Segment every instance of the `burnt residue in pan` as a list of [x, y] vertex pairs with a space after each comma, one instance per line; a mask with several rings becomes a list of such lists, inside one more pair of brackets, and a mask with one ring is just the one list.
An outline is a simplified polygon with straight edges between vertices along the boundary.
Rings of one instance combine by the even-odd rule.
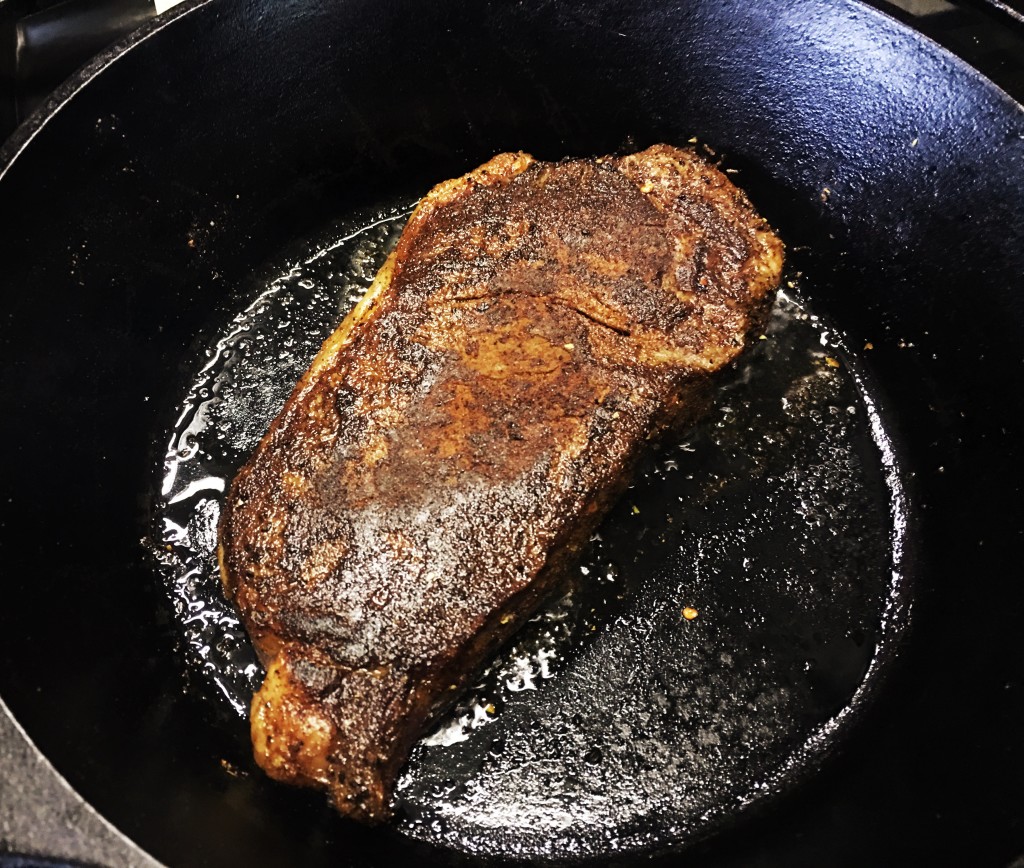
[[[563, 860], [613, 852], [657, 851], [695, 840], [743, 807], [785, 789], [821, 759], [869, 697], [906, 623], [909, 593], [901, 571], [906, 506], [884, 421], [858, 367], [860, 353], [802, 300], [814, 291], [795, 273], [780, 296], [769, 325], [737, 369], [723, 378], [714, 410], [701, 425], [649, 457], [635, 483], [595, 535], [568, 593], [540, 611], [415, 750], [396, 791], [397, 827], [412, 838], [475, 854]], [[182, 395], [165, 457], [154, 548], [177, 616], [192, 689], [220, 707], [225, 727], [236, 727], [263, 675], [236, 615], [220, 594], [215, 558], [217, 520], [226, 488], [325, 338], [368, 286], [410, 211], [403, 205], [341, 223], [257, 288], [220, 322]]]

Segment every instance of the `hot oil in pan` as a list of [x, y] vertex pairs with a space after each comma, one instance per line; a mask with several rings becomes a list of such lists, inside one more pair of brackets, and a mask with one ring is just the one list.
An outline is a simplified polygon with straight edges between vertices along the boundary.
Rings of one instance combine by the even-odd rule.
[[164, 459], [157, 513], [159, 528], [152, 549], [160, 563], [183, 634], [183, 647], [192, 687], [247, 717], [250, 697], [264, 676], [235, 610], [223, 599], [216, 560], [216, 534], [222, 503], [234, 475], [254, 449], [323, 342], [364, 293], [398, 237], [411, 208], [404, 206], [361, 217], [339, 225], [323, 245], [311, 245], [307, 253], [247, 300], [207, 346], [179, 406]]
[[[594, 538], [568, 594], [546, 607], [487, 668], [474, 686], [417, 747], [397, 787], [398, 826], [413, 837], [477, 853], [559, 856], [658, 848], [701, 835], [739, 808], [782, 789], [834, 742], [867, 699], [905, 622], [907, 599], [902, 577], [903, 497], [888, 437], [840, 336], [793, 295], [781, 295], [769, 325], [738, 369], [722, 380], [714, 410], [702, 424], [652, 457]], [[221, 597], [215, 557], [217, 524], [224, 492], [324, 340], [367, 287], [400, 232], [409, 208], [398, 208], [344, 225], [250, 299], [211, 343], [179, 408], [165, 460], [156, 549], [179, 621], [192, 685], [238, 720], [263, 675], [234, 610]]]

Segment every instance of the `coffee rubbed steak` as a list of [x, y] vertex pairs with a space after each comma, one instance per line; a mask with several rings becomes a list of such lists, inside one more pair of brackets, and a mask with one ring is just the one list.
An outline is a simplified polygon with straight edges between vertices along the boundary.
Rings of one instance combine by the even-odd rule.
[[624, 488], [643, 448], [666, 429], [691, 422], [703, 410], [712, 375], [736, 359], [767, 314], [782, 268], [782, 245], [727, 176], [691, 151], [662, 145], [628, 156], [544, 164], [523, 153], [500, 154], [468, 175], [437, 185], [417, 207], [370, 290], [325, 344], [230, 489], [220, 528], [221, 571], [226, 593], [236, 604], [268, 674], [251, 707], [251, 735], [258, 764], [275, 780], [326, 789], [340, 813], [371, 823], [388, 817], [392, 787], [417, 738], [481, 665], [566, 579], [584, 543]]

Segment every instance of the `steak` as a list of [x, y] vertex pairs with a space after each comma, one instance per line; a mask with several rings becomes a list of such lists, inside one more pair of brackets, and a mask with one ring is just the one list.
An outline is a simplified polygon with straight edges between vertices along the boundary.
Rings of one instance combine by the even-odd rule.
[[623, 489], [646, 445], [670, 428], [691, 423], [706, 405], [712, 375], [736, 359], [767, 313], [782, 267], [782, 245], [727, 176], [692, 151], [659, 145], [629, 156], [545, 163], [523, 153], [502, 153], [468, 175], [437, 185], [419, 204], [369, 291], [322, 348], [231, 487], [220, 526], [220, 560], [225, 593], [237, 606], [267, 674], [250, 710], [256, 762], [274, 779], [326, 789], [340, 813], [371, 823], [387, 818], [393, 785], [417, 738], [481, 665], [565, 581], [582, 547]]

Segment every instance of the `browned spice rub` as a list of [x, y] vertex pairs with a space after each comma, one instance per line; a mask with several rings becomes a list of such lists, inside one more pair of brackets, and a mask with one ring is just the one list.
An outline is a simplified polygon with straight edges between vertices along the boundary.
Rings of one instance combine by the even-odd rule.
[[273, 779], [327, 789], [339, 812], [368, 822], [386, 818], [393, 783], [414, 742], [480, 664], [561, 584], [584, 542], [623, 488], [646, 441], [700, 413], [711, 375], [735, 359], [763, 319], [780, 276], [783, 246], [727, 177], [692, 151], [662, 145], [625, 157], [543, 164], [522, 153], [499, 155], [472, 173], [437, 186], [419, 205], [371, 290], [322, 349], [231, 488], [220, 529], [222, 577], [269, 672], [251, 707], [255, 758]]

